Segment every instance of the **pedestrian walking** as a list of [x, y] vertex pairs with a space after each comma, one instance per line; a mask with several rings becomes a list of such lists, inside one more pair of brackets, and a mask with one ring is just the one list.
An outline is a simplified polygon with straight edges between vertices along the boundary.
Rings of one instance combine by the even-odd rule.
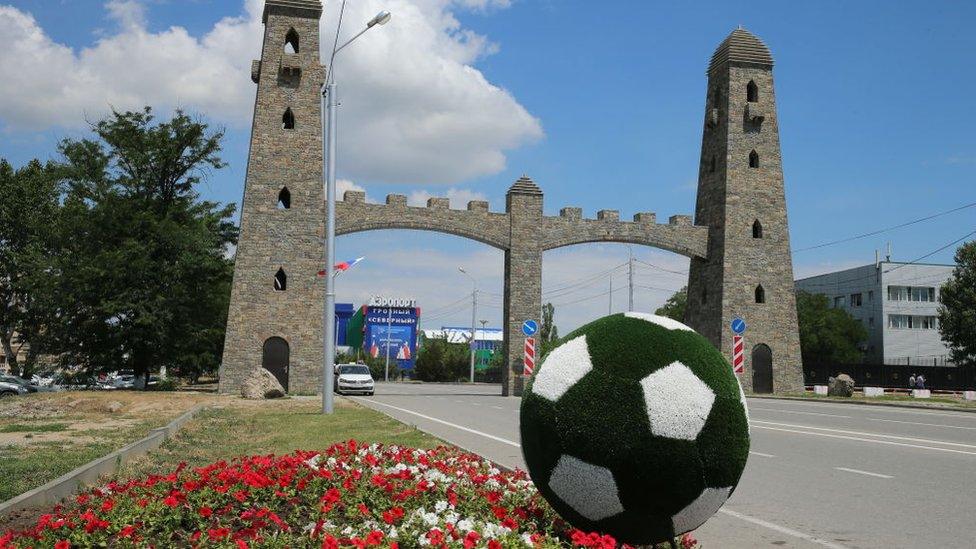
[[916, 388], [916, 378], [915, 373], [911, 374], [908, 380], [908, 386], [910, 391]]
[[920, 389], [924, 390], [925, 388], [925, 380], [924, 375], [920, 374], [919, 374], [916, 379], [916, 384], [918, 389]]

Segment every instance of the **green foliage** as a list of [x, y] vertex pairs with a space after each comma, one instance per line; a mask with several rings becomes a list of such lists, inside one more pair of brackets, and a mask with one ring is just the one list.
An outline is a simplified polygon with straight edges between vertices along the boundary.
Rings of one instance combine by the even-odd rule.
[[467, 344], [455, 343], [450, 343], [444, 339], [427, 338], [422, 336], [415, 365], [415, 377], [421, 381], [436, 382], [467, 380], [470, 375], [470, 352]]
[[[557, 355], [552, 353], [537, 368], [521, 401], [520, 422], [522, 449], [530, 474], [540, 491], [561, 516], [579, 529], [603, 531], [631, 544], [646, 544], [665, 540], [673, 535], [672, 517], [696, 498], [707, 487], [735, 487], [744, 469], [750, 445], [746, 415], [737, 381], [726, 358], [699, 334], [686, 330], [672, 330], [647, 321], [618, 314], [596, 320], [563, 337], [562, 344], [584, 336], [593, 369], [569, 387], [555, 402], [532, 391], [538, 377]], [[681, 413], [679, 404], [666, 401], [655, 403], [662, 409], [654, 413], [648, 406], [639, 380], [679, 360], [715, 394], [709, 415], [695, 440], [669, 438], [652, 433], [649, 412], [663, 424], [669, 421], [667, 415]], [[549, 486], [551, 475], [561, 456], [567, 454], [612, 472], [624, 512], [596, 521], [589, 520], [559, 498]], [[685, 394], [681, 387], [676, 387], [673, 395]]]
[[553, 320], [554, 312], [554, 307], [551, 302], [547, 302], [542, 309], [542, 320], [538, 335], [539, 343], [539, 357], [543, 359], [547, 353], [557, 344], [559, 338], [558, 329]]
[[685, 315], [687, 300], [687, 286], [684, 286], [667, 300], [664, 305], [656, 310], [655, 315], [664, 316], [680, 322], [685, 322]]
[[218, 155], [223, 131], [209, 132], [207, 126], [178, 111], [168, 122], [157, 122], [149, 108], [139, 112], [116, 113], [92, 126], [94, 138], [63, 141], [59, 147], [65, 161], [61, 174], [66, 187], [63, 211], [62, 251], [58, 266], [61, 313], [57, 336], [66, 361], [92, 372], [130, 368], [140, 375], [166, 365], [173, 375], [193, 379], [216, 370], [221, 355], [232, 273], [228, 250], [236, 241], [237, 231], [231, 219], [235, 207], [200, 200], [193, 188], [209, 170], [225, 166]]
[[165, 379], [161, 379], [154, 385], [153, 389], [157, 391], [173, 391], [177, 390], [181, 386], [178, 380], [172, 377], [168, 377]]
[[[60, 223], [60, 188], [55, 164], [42, 165], [37, 159], [15, 171], [5, 159], [0, 159], [0, 344], [12, 373], [29, 377], [34, 373], [38, 355], [51, 351], [49, 326], [57, 308], [57, 300], [54, 296], [57, 280], [52, 276], [59, 250], [58, 232]], [[25, 344], [27, 351], [25, 360], [18, 360], [18, 356]], [[14, 333], [19, 335], [14, 341]]]
[[796, 298], [802, 360], [806, 363], [856, 363], [861, 361], [863, 355], [858, 345], [867, 340], [867, 332], [863, 325], [842, 309], [830, 307], [828, 299], [825, 295], [797, 291]]
[[956, 266], [950, 279], [940, 289], [941, 303], [939, 310], [939, 330], [943, 340], [947, 343], [953, 362], [959, 365], [976, 366], [976, 240], [964, 244], [957, 249], [955, 256]]

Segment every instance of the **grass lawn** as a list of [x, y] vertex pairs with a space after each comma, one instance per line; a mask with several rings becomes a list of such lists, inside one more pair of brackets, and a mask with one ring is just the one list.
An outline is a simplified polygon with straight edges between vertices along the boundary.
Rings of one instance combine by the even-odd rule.
[[183, 460], [191, 466], [201, 466], [215, 461], [244, 455], [285, 454], [297, 449], [324, 449], [332, 443], [351, 439], [416, 447], [433, 447], [444, 443], [438, 439], [377, 412], [339, 398], [335, 402], [335, 413], [331, 416], [321, 415], [321, 402], [315, 398], [295, 398], [283, 400], [254, 402], [234, 400], [219, 408], [206, 410], [184, 426], [179, 433], [155, 451], [124, 466], [117, 477], [124, 478], [171, 471]]
[[214, 397], [168, 393], [125, 392], [78, 392], [40, 393], [4, 399], [0, 406], [0, 501], [4, 501], [44, 484], [86, 463], [147, 435], [151, 429], [165, 424], [195, 404]]

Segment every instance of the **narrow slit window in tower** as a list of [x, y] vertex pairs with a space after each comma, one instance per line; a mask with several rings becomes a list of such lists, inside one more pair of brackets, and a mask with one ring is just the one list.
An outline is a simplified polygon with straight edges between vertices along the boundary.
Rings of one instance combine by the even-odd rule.
[[287, 276], [282, 268], [279, 269], [274, 276], [274, 282], [273, 287], [275, 291], [285, 291], [287, 287]]
[[754, 150], [752, 150], [749, 155], [749, 168], [759, 168], [759, 157], [758, 153]]
[[290, 209], [291, 201], [290, 192], [287, 187], [283, 187], [278, 194], [278, 198], [277, 205], [279, 209]]
[[754, 81], [750, 81], [747, 86], [747, 102], [754, 103], [758, 102], [758, 87]]
[[701, 292], [701, 301], [702, 305], [708, 304], [707, 303], [707, 288], [703, 288]]
[[285, 39], [284, 52], [288, 54], [297, 54], [299, 51], [299, 38], [297, 33], [293, 27], [287, 33]]
[[713, 155], [711, 156], [709, 169], [710, 173], [714, 173], [716, 171], [717, 163], [716, 157], [717, 156]]
[[294, 115], [290, 107], [287, 108], [282, 117], [282, 128], [288, 130], [294, 129], [295, 125], [295, 120]]
[[758, 285], [755, 290], [755, 303], [765, 303], [765, 293], [762, 285]]
[[763, 238], [763, 228], [759, 220], [757, 218], [754, 222], [752, 229], [753, 238], [759, 239]]

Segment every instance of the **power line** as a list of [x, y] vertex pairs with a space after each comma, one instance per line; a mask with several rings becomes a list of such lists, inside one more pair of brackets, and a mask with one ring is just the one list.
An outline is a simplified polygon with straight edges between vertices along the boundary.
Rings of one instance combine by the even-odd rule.
[[627, 261], [609, 269], [580, 279], [575, 282], [551, 289], [543, 292], [543, 296], [557, 297], [571, 293], [577, 289], [585, 287], [603, 279], [607, 275], [612, 275], [614, 272], [627, 265]]
[[688, 271], [677, 271], [669, 269], [635, 258], [635, 261], [642, 264], [664, 272], [667, 272], [672, 274], [685, 275], [689, 274]]
[[968, 204], [938, 213], [896, 225], [889, 227], [849, 237], [831, 241], [799, 249], [793, 251], [794, 254], [805, 251], [816, 249], [880, 234], [889, 231], [909, 226], [918, 223], [929, 220], [958, 211], [976, 206], [976, 201]]

